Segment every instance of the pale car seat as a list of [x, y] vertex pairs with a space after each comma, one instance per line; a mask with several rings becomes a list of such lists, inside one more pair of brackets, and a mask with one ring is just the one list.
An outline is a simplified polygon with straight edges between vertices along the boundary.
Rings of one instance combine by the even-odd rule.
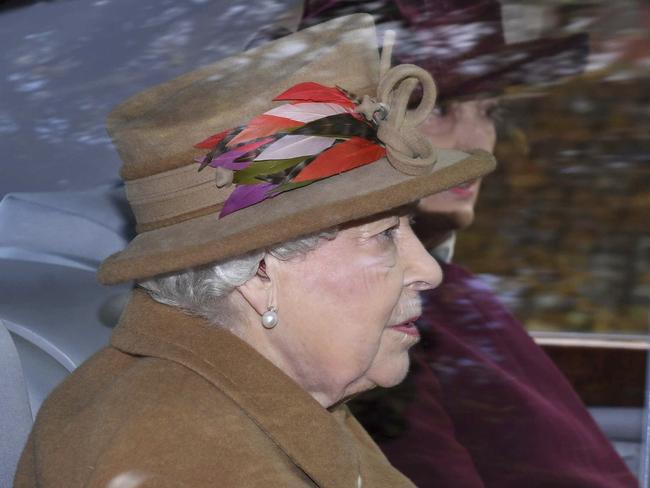
[[644, 418], [647, 413], [644, 408], [612, 407], [590, 407], [589, 411], [597, 423], [611, 442], [614, 448], [626, 463], [628, 467], [637, 477], [641, 475], [642, 453], [643, 446]]
[[22, 369], [23, 381], [27, 391], [32, 418], [35, 418], [44, 400], [55, 387], [72, 372], [75, 366], [60, 360], [60, 356], [44, 339], [31, 332], [28, 328], [19, 325], [4, 318], [3, 323], [12, 338]]
[[95, 272], [100, 262], [110, 254], [122, 249], [132, 234], [128, 209], [121, 186], [107, 185], [83, 192], [7, 194], [0, 202], [0, 392], [0, 487], [11, 487], [16, 466], [33, 421], [44, 399], [65, 377], [91, 355], [106, 344], [127, 297], [130, 285], [119, 287], [103, 287], [96, 282]]
[[0, 319], [0, 372], [0, 413], [0, 465], [0, 486], [9, 487], [13, 485], [13, 479], [17, 463], [31, 428], [33, 419], [23, 370], [13, 338]]

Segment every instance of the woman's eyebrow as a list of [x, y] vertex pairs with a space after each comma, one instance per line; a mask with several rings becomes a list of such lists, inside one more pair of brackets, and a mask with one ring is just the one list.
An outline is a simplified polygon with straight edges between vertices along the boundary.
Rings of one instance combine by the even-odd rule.
[[377, 230], [383, 230], [386, 228], [398, 225], [400, 220], [398, 214], [393, 216], [388, 216], [379, 220], [372, 221], [367, 223], [364, 227], [368, 230], [372, 231]]

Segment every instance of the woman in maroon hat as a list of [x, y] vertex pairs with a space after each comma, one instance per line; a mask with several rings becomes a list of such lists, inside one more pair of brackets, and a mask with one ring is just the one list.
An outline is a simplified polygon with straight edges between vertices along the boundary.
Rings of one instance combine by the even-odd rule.
[[[639, 484], [603, 435], [565, 378], [517, 321], [475, 275], [451, 262], [456, 232], [469, 226], [474, 220], [474, 208], [481, 182], [477, 180], [421, 200], [416, 231], [443, 267], [444, 279], [442, 286], [425, 294], [423, 316], [418, 324], [424, 341], [412, 351], [412, 370], [406, 382], [388, 393], [374, 392], [356, 404], [356, 414], [378, 442], [392, 463], [421, 487], [519, 487], [523, 485], [539, 487], [631, 487]], [[492, 0], [353, 2], [332, 0], [305, 2], [303, 26], [355, 11], [368, 11], [387, 27], [399, 29], [396, 57], [402, 62], [418, 64], [432, 73], [439, 90], [440, 103], [423, 127], [435, 146], [465, 150], [477, 148], [493, 151], [497, 135], [494, 117], [499, 93], [507, 86], [543, 83], [582, 72], [588, 50], [588, 40], [585, 34], [513, 44], [505, 43], [499, 2]]]

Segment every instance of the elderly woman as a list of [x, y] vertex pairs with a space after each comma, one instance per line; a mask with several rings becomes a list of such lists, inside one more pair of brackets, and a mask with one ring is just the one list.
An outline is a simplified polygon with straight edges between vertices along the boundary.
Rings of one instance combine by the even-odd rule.
[[[440, 269], [415, 236], [409, 225], [410, 205], [422, 197], [484, 175], [495, 163], [486, 152], [437, 151], [417, 129], [433, 107], [436, 92], [429, 74], [411, 65], [389, 69], [390, 45], [386, 45], [379, 60], [372, 18], [359, 14], [324, 24], [199, 70], [134, 96], [109, 116], [109, 130], [125, 163], [121, 172], [140, 233], [126, 249], [105, 261], [98, 276], [105, 284], [136, 280], [138, 284], [108, 347], [94, 356], [53, 392], [40, 411], [17, 472], [16, 486], [68, 487], [217, 486], [303, 487], [412, 487], [412, 482], [393, 468], [349, 412], [344, 401], [363, 390], [400, 383], [409, 368], [408, 350], [420, 338], [413, 322], [421, 314], [419, 294], [441, 282]], [[422, 84], [422, 104], [414, 110], [405, 109], [415, 85]]]

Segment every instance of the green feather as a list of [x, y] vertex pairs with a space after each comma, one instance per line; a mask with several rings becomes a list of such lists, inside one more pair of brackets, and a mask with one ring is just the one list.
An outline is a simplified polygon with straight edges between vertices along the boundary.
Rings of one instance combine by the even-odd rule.
[[264, 176], [277, 174], [295, 166], [310, 156], [301, 156], [296, 158], [277, 160], [267, 160], [255, 161], [248, 167], [234, 173], [233, 182], [236, 184], [259, 184], [261, 180], [266, 181]]
[[282, 185], [288, 183], [296, 176], [309, 164], [315, 159], [316, 159], [319, 154], [315, 154], [317, 155], [308, 156], [302, 161], [297, 164], [282, 171], [259, 178], [267, 182], [278, 185]]

